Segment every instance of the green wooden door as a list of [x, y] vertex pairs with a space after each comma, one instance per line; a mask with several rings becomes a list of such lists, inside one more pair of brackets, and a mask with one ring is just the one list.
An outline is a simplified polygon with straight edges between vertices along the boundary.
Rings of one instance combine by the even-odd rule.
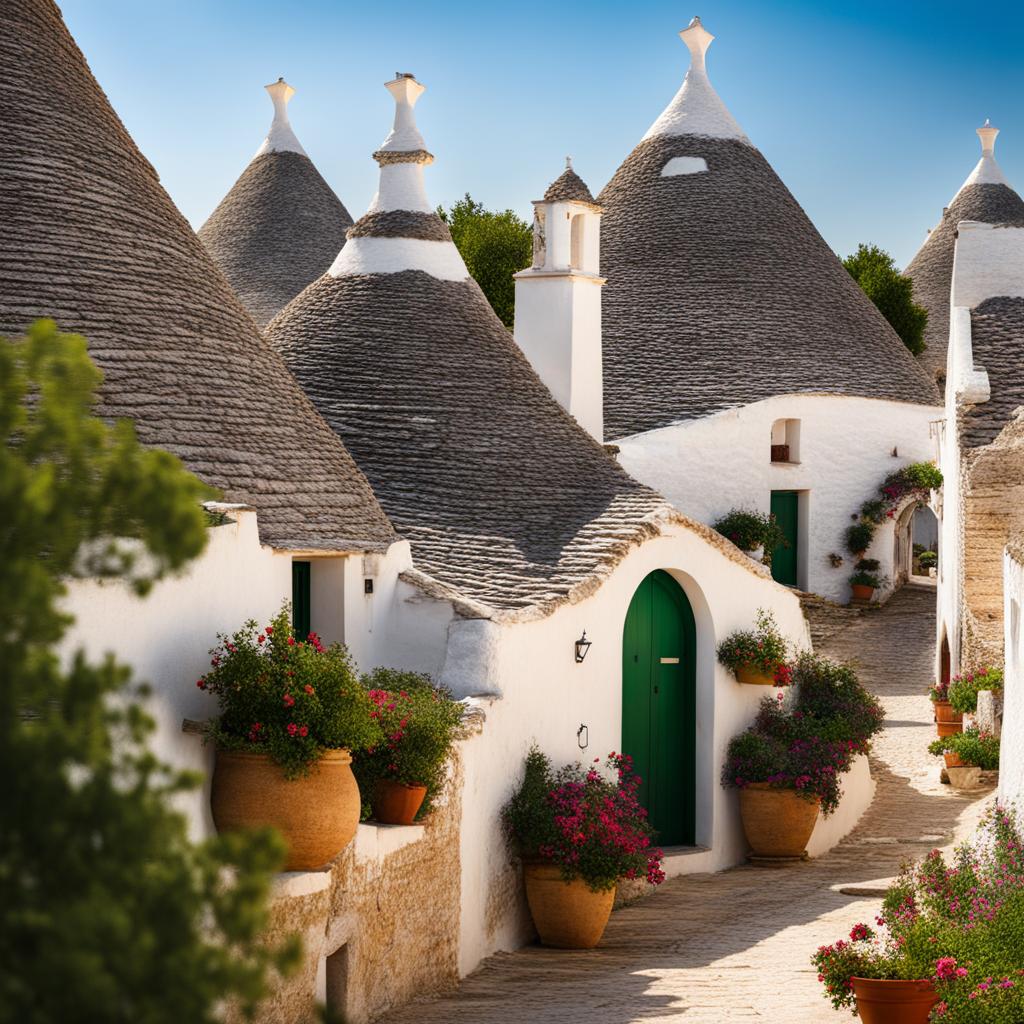
[[311, 630], [311, 566], [309, 561], [292, 561], [292, 620], [293, 630], [297, 639], [302, 640], [306, 639]]
[[770, 509], [771, 513], [782, 530], [788, 545], [781, 545], [772, 552], [772, 576], [776, 581], [789, 586], [797, 586], [798, 523], [798, 491], [772, 491]]
[[623, 700], [622, 751], [633, 758], [633, 767], [642, 780], [638, 798], [647, 809], [660, 845], [695, 845], [696, 716], [696, 629], [692, 610], [683, 590], [664, 570], [650, 573], [635, 592], [625, 618], [623, 650]]

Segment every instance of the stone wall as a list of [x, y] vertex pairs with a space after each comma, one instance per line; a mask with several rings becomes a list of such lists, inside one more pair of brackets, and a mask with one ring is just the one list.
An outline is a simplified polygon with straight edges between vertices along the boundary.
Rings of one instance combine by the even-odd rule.
[[971, 671], [1003, 663], [1003, 555], [1011, 524], [1024, 505], [1024, 420], [1018, 418], [1011, 422], [991, 445], [978, 449], [969, 449], [964, 452], [962, 478], [962, 611], [960, 671]]

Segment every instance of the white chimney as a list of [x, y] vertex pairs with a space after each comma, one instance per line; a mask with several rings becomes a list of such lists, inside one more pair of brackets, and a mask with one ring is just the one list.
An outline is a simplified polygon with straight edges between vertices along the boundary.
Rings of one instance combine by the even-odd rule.
[[515, 313], [514, 338], [544, 383], [563, 407], [598, 441], [603, 443], [603, 385], [601, 319], [601, 289], [605, 281], [599, 274], [599, 253], [601, 209], [567, 160], [566, 170], [547, 190], [544, 199], [534, 202], [534, 259], [531, 267], [515, 275]]

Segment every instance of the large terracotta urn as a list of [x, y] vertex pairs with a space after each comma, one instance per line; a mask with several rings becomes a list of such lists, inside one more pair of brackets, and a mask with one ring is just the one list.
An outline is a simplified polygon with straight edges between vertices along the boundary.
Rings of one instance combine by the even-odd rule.
[[589, 949], [595, 947], [601, 939], [611, 912], [615, 894], [615, 888], [595, 893], [583, 880], [565, 881], [558, 865], [533, 862], [524, 864], [524, 875], [528, 905], [542, 944], [552, 947], [570, 949]]
[[851, 981], [854, 989], [858, 1013], [863, 1024], [927, 1024], [932, 1007], [938, 1002], [938, 997], [931, 980], [888, 980], [866, 979], [853, 977]]
[[802, 796], [794, 789], [773, 787], [768, 783], [751, 783], [740, 790], [740, 813], [745, 834], [754, 856], [774, 858], [798, 858], [803, 856], [815, 825], [819, 810], [819, 801]]
[[265, 826], [277, 828], [289, 846], [284, 871], [312, 870], [327, 865], [354, 838], [360, 818], [361, 802], [357, 783], [351, 769], [351, 756], [347, 750], [329, 750], [312, 768], [309, 774], [290, 781], [285, 778], [280, 767], [266, 755], [218, 750], [211, 788], [211, 811], [218, 832]]

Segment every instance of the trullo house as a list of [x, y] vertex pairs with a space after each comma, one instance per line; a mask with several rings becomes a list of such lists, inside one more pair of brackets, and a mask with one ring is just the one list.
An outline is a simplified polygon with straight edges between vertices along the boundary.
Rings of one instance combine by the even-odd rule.
[[[935, 456], [928, 425], [942, 414], [936, 387], [828, 247], [790, 192], [743, 131], [709, 82], [704, 59], [713, 37], [696, 17], [681, 34], [692, 63], [680, 90], [598, 196], [599, 212], [588, 196], [572, 193], [538, 203], [537, 230], [544, 230], [544, 213], [571, 214], [582, 240], [600, 217], [600, 259], [573, 286], [579, 303], [560, 306], [559, 327], [534, 316], [532, 293], [554, 290], [541, 262], [519, 280], [517, 307], [530, 322], [517, 322], [516, 337], [549, 387], [588, 430], [604, 422], [599, 438], [618, 447], [620, 465], [688, 515], [710, 524], [736, 507], [774, 513], [789, 542], [774, 553], [773, 572], [778, 582], [846, 602], [853, 562], [842, 541], [852, 516], [894, 469]], [[909, 570], [912, 508], [879, 529], [868, 553], [895, 585]], [[599, 276], [604, 279], [602, 314], [591, 314]], [[596, 259], [596, 241], [576, 246], [582, 260]]]
[[296, 90], [281, 78], [266, 87], [275, 109], [270, 130], [248, 166], [201, 228], [198, 236], [252, 317], [261, 328], [297, 294], [326, 270], [342, 245], [352, 221], [348, 211], [318, 171], [299, 142], [289, 120], [288, 105]]
[[944, 374], [946, 407], [940, 435], [943, 485], [939, 555], [938, 672], [943, 676], [1003, 664], [1003, 551], [1014, 519], [1024, 502], [1024, 440], [1014, 411], [1024, 404], [1024, 203], [1005, 178], [993, 155], [998, 129], [987, 123], [977, 130], [982, 143], [982, 157], [911, 264], [916, 270], [915, 286], [935, 321], [949, 325]]

